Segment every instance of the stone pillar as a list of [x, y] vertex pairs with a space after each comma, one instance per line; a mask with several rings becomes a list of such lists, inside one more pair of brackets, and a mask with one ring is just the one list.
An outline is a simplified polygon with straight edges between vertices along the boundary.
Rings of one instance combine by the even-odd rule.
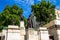
[[25, 36], [26, 34], [25, 30], [24, 21], [21, 21], [20, 24], [20, 30], [21, 40], [25, 40]]
[[7, 32], [7, 30], [2, 30], [2, 35], [3, 35], [5, 40], [6, 40], [7, 36], [6, 38]]
[[9, 25], [8, 28], [6, 38], [7, 36], [6, 40], [20, 40], [21, 39], [19, 27], [14, 25]]
[[38, 36], [37, 31], [36, 31], [31, 28], [30, 27], [27, 31], [27, 40], [38, 40]]
[[57, 34], [58, 40], [60, 40], [60, 29], [57, 29]]
[[20, 23], [20, 27], [19, 27], [15, 25], [9, 25], [8, 28], [6, 35], [6, 40], [25, 40], [25, 31], [24, 22], [22, 20]]
[[58, 40], [57, 32], [57, 28], [54, 26], [50, 26], [52, 27], [48, 27], [49, 35], [49, 39], [54, 40]]
[[43, 27], [40, 27], [39, 30], [38, 34], [39, 32], [39, 40], [49, 40], [49, 36], [47, 28]]
[[19, 28], [18, 26], [10, 25], [9, 24], [8, 29], [6, 35], [7, 33], [6, 38], [6, 40], [24, 40], [25, 31], [24, 30]]
[[24, 25], [24, 21], [21, 21], [20, 24], [20, 29], [21, 27], [25, 28]]

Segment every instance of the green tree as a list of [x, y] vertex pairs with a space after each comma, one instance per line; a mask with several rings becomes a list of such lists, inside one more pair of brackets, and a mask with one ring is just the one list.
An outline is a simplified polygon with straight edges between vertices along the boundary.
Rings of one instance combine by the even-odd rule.
[[2, 12], [0, 15], [0, 26], [4, 26], [13, 25], [18, 25], [19, 27], [20, 23], [20, 20], [23, 12], [22, 8], [18, 7], [15, 3], [12, 7], [8, 5], [6, 7]]
[[56, 15], [55, 14], [55, 5], [48, 1], [47, 3], [46, 0], [42, 0], [40, 3], [32, 5], [32, 11], [37, 18], [37, 21], [41, 23], [45, 24], [53, 20], [54, 20]]

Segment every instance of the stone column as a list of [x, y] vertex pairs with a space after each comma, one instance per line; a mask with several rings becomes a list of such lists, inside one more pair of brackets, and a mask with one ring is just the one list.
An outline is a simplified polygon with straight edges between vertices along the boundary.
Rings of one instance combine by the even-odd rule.
[[6, 37], [4, 39], [6, 40], [7, 30], [2, 30], [3, 37], [4, 36]]
[[49, 36], [48, 31], [46, 27], [40, 27], [39, 30], [38, 34], [39, 32], [39, 40], [49, 40]]
[[54, 40], [58, 40], [57, 32], [57, 28], [54, 26], [50, 26], [52, 27], [48, 27], [49, 35], [49, 39]]
[[20, 24], [20, 32], [21, 40], [25, 40], [25, 36], [26, 34], [25, 30], [24, 21], [21, 21]]
[[60, 29], [57, 29], [57, 34], [58, 40], [60, 40]]
[[27, 37], [27, 40], [38, 40], [38, 36], [37, 31], [36, 31], [31, 28], [30, 27], [27, 31], [27, 35], [26, 33]]
[[6, 38], [6, 40], [24, 40], [25, 31], [22, 29], [21, 29], [17, 26], [13, 25], [9, 25], [8, 28]]
[[22, 20], [20, 23], [20, 27], [19, 27], [15, 25], [9, 25], [8, 28], [6, 38], [6, 40], [25, 40], [25, 31], [24, 22]]
[[20, 34], [20, 30], [18, 26], [13, 25], [9, 25], [8, 28], [6, 37], [8, 38], [5, 40], [20, 40], [21, 38]]

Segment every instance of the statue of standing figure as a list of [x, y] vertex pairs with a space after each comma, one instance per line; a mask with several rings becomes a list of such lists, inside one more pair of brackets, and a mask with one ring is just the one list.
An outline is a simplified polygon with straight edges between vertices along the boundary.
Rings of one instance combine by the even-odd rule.
[[29, 28], [33, 28], [33, 23], [31, 19], [30, 18], [29, 16], [27, 24], [27, 30]]

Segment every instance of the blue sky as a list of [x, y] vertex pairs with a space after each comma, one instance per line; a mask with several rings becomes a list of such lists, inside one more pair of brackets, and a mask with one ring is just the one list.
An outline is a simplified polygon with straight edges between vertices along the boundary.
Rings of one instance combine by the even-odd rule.
[[56, 8], [59, 9], [60, 9], [60, 0], [57, 0], [56, 3]]
[[[23, 14], [24, 12], [23, 16], [27, 18], [28, 18], [31, 13], [31, 5], [35, 3], [37, 3], [42, 0], [0, 0], [0, 12], [2, 12], [6, 5], [9, 4], [11, 6], [14, 4], [16, 4], [22, 8], [23, 8], [24, 11]], [[60, 0], [49, 0], [54, 4], [56, 4], [56, 9], [60, 9]]]

